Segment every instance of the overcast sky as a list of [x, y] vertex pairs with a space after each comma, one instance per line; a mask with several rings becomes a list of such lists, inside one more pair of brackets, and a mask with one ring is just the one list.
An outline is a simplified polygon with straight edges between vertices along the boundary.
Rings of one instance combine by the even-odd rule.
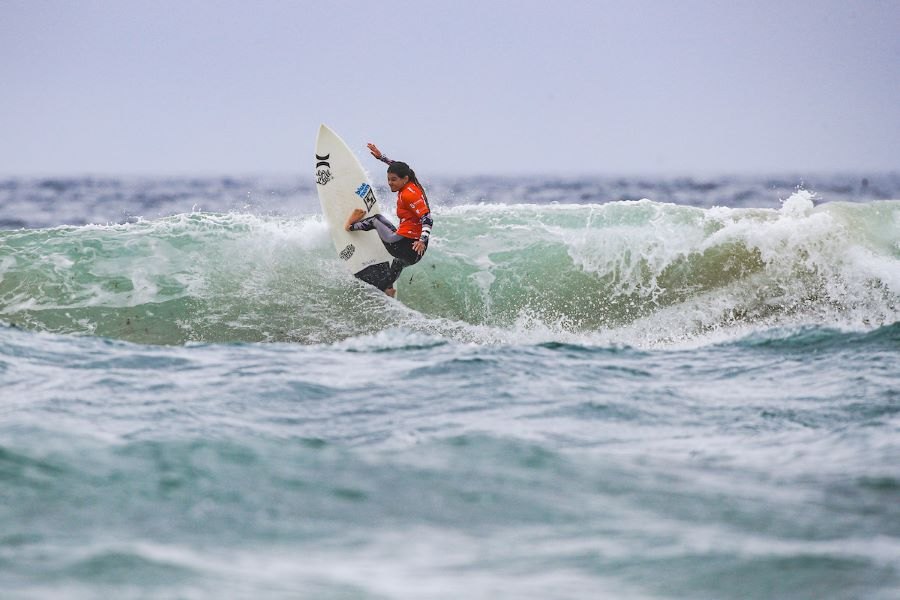
[[318, 124], [327, 123], [362, 154], [367, 140], [430, 174], [679, 174], [900, 170], [900, 0], [622, 1], [527, 0], [387, 1], [86, 1], [0, 0], [0, 175], [303, 173], [309, 171]]

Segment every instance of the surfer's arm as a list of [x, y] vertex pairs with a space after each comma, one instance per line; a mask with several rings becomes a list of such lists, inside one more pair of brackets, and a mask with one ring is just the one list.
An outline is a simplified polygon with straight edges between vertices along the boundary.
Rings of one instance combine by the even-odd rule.
[[412, 248], [420, 255], [424, 254], [431, 232], [433, 221], [429, 212], [420, 218], [420, 223], [422, 226], [420, 237], [413, 243]]
[[373, 156], [377, 159], [390, 165], [394, 162], [385, 155], [373, 144], [369, 143], [367, 146]]
[[421, 234], [419, 239], [426, 244], [430, 236], [433, 224], [433, 220], [431, 216], [430, 211], [420, 218], [420, 223], [422, 227]]

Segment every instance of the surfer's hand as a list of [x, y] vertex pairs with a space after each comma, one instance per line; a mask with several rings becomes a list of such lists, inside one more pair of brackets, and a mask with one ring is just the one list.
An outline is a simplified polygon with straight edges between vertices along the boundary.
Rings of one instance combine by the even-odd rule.
[[372, 143], [368, 143], [367, 146], [371, 153], [376, 159], [380, 159], [382, 158], [382, 154], [380, 150]]
[[412, 245], [413, 250], [417, 252], [420, 256], [424, 253], [427, 246], [422, 240], [416, 240]]

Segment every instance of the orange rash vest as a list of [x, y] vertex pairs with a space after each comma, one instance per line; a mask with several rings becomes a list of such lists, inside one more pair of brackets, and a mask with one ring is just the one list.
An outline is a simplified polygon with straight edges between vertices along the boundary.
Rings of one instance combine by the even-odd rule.
[[413, 239], [420, 239], [422, 232], [422, 218], [429, 214], [430, 210], [421, 189], [411, 181], [397, 194], [397, 215], [400, 221], [397, 233], [402, 236]]

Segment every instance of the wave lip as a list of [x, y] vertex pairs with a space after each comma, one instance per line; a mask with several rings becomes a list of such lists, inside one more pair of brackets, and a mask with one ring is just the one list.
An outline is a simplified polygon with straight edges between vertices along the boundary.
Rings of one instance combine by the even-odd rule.
[[412, 276], [423, 299], [404, 297], [413, 307], [472, 323], [516, 328], [523, 320], [632, 344], [697, 337], [725, 330], [744, 335], [761, 328], [804, 324], [864, 328], [895, 322], [898, 315], [898, 229], [891, 226], [900, 219], [900, 202], [853, 205], [826, 204], [815, 207], [810, 194], [801, 191], [788, 199], [780, 210], [712, 208], [708, 210], [643, 201], [592, 205], [464, 206], [450, 210], [453, 229], [443, 233], [450, 243], [439, 246], [444, 255], [431, 269]]

